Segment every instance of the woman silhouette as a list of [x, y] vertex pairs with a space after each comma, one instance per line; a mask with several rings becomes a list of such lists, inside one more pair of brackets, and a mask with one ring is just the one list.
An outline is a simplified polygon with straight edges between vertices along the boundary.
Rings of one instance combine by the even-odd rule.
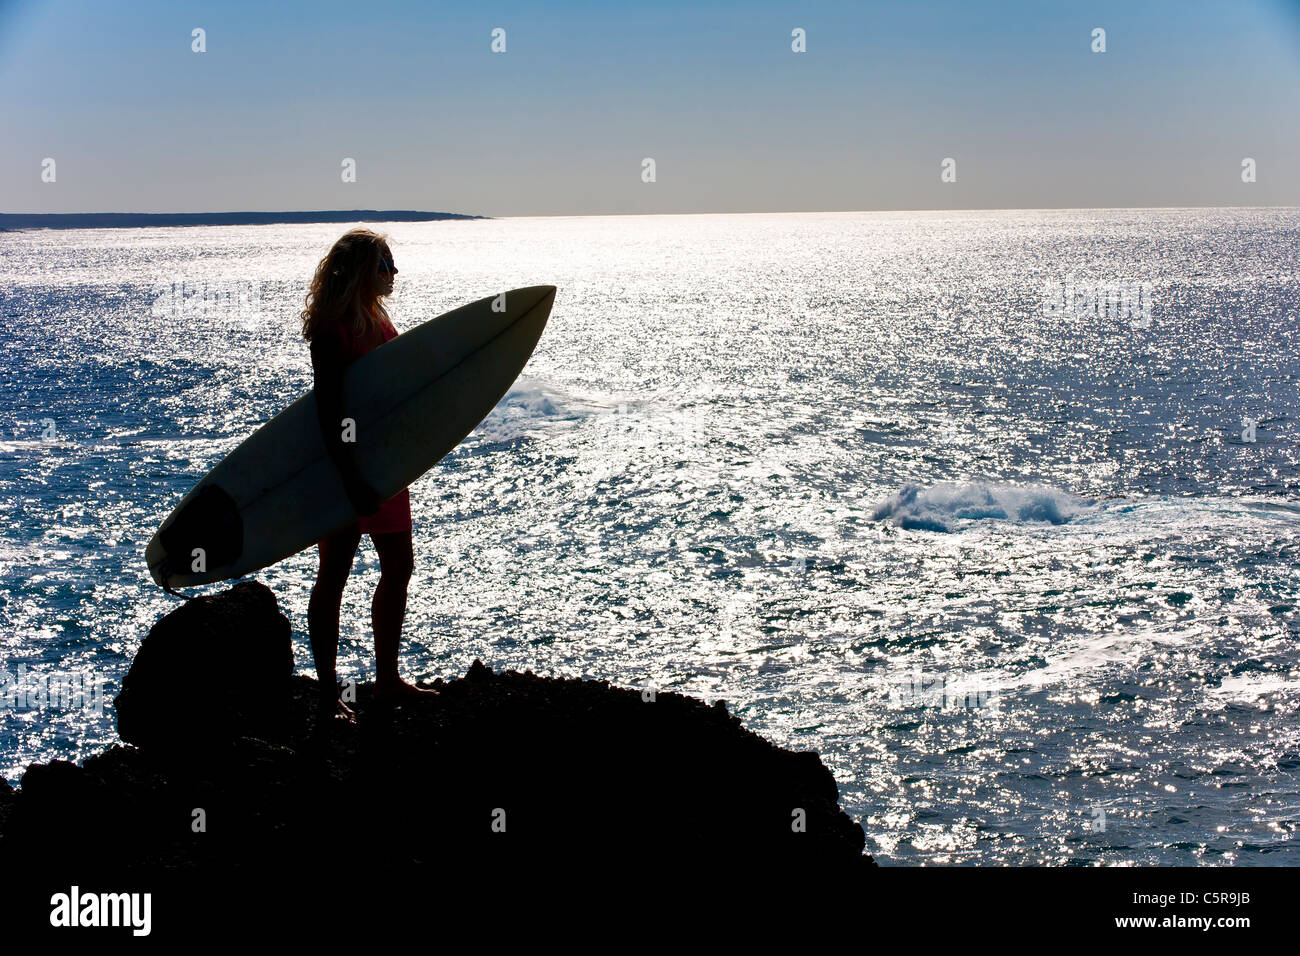
[[350, 444], [343, 439], [346, 427], [342, 375], [348, 363], [398, 335], [380, 299], [391, 296], [396, 269], [386, 237], [360, 227], [341, 236], [317, 266], [301, 316], [303, 337], [310, 343], [319, 425], [327, 452], [341, 475], [346, 492], [360, 519], [318, 543], [320, 565], [308, 608], [309, 634], [317, 676], [321, 684], [320, 715], [352, 720], [352, 711], [340, 700], [335, 669], [342, 595], [362, 533], [370, 535], [380, 559], [381, 575], [371, 604], [377, 668], [374, 694], [378, 698], [436, 696], [436, 691], [418, 688], [399, 678], [398, 654], [409, 579], [413, 570], [412, 525], [408, 490], [382, 502], [360, 474]]

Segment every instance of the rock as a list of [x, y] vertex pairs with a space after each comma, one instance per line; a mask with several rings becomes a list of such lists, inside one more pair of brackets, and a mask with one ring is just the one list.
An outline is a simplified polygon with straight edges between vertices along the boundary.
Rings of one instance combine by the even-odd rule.
[[283, 708], [294, 666], [290, 622], [279, 610], [273, 593], [258, 582], [241, 582], [223, 593], [193, 599], [160, 619], [144, 639], [115, 701], [119, 737], [136, 746], [187, 751], [204, 742], [245, 735], [273, 738], [283, 735]]
[[433, 862], [447, 874], [531, 864], [645, 868], [666, 864], [696, 872], [755, 863], [785, 871], [872, 867], [862, 828], [839, 809], [836, 780], [815, 753], [785, 751], [747, 730], [723, 706], [664, 691], [645, 701], [640, 689], [510, 672], [496, 673], [476, 659], [463, 679], [436, 683], [440, 696], [398, 704], [376, 701], [368, 683], [358, 687], [357, 722], [316, 732], [317, 682], [291, 673], [289, 627], [268, 588], [243, 582], [223, 594], [194, 600], [159, 621], [141, 647], [118, 699], [119, 732], [133, 746], [116, 746], [78, 766], [60, 761], [31, 765], [15, 793], [0, 792], [0, 854], [38, 852], [54, 859], [106, 858], [127, 866], [293, 862], [302, 868], [336, 867], [341, 855], [361, 854], [371, 867]]
[[0, 833], [4, 833], [5, 823], [13, 806], [15, 798], [15, 791], [4, 778], [0, 778]]

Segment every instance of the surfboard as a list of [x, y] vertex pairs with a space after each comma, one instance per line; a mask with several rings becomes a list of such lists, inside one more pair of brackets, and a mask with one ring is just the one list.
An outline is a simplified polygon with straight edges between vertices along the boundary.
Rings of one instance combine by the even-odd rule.
[[[451, 451], [483, 421], [509, 389], [533, 353], [549, 317], [557, 288], [533, 285], [482, 299], [427, 321], [372, 350], [346, 367], [344, 378], [344, 415], [355, 420], [354, 456], [362, 475], [384, 501], [407, 487]], [[242, 576], [292, 556], [357, 519], [321, 437], [313, 389], [268, 421], [219, 462], [180, 501], [149, 542], [144, 555], [154, 582], [166, 588], [189, 587]]]

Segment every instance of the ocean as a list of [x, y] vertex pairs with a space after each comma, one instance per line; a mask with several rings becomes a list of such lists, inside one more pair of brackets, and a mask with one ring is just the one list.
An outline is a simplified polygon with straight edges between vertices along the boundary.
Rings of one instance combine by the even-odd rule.
[[[1300, 614], [1300, 357], [1300, 209], [1278, 208], [565, 217], [384, 224], [399, 271], [390, 311], [399, 332], [468, 301], [527, 284], [559, 286], [551, 322], [522, 377], [479, 429], [412, 487], [415, 556], [401, 662], [407, 679], [462, 676], [471, 662], [723, 700], [746, 726], [785, 748], [819, 751], [881, 864], [1300, 864]], [[315, 263], [349, 224], [30, 231], [0, 233], [0, 657], [0, 769], [14, 785], [30, 761], [80, 760], [116, 742], [111, 702], [148, 627], [179, 603], [151, 584], [143, 547], [180, 497], [224, 455], [313, 384], [297, 314]], [[380, 569], [364, 540], [344, 600], [339, 677], [374, 678], [368, 606]], [[314, 548], [258, 573], [293, 623], [298, 672], [312, 674], [305, 609], [317, 561]], [[240, 660], [211, 661], [238, 683]]]

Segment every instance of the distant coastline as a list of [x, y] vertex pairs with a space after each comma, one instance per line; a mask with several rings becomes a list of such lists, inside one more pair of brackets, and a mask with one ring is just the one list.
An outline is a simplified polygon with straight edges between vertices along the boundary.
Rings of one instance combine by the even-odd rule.
[[489, 217], [440, 212], [428, 212], [408, 210], [325, 210], [319, 211], [172, 213], [116, 213], [0, 214], [0, 231], [27, 229], [114, 228], [132, 228], [170, 226], [216, 226], [335, 223], [364, 221], [373, 222], [407, 222], [485, 219]]

